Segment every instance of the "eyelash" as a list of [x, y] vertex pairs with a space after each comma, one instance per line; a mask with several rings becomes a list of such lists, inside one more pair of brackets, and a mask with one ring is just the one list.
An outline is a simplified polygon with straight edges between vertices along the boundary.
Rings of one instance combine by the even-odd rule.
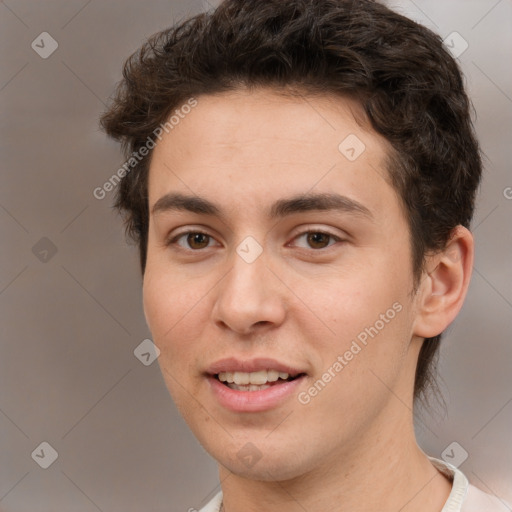
[[[214, 239], [214, 237], [204, 232], [196, 230], [189, 230], [181, 233], [168, 240], [166, 243], [167, 246], [176, 245], [181, 249], [185, 251], [196, 252], [200, 252], [205, 249], [208, 249], [210, 246], [200, 249], [196, 249], [186, 248], [182, 247], [177, 243], [181, 238], [186, 237], [192, 234], [199, 234], [204, 235], [210, 239]], [[313, 229], [304, 231], [296, 235], [293, 239], [294, 240], [309, 234], [320, 234], [325, 235], [329, 237], [337, 243], [345, 241], [343, 239], [327, 231], [319, 229]], [[320, 249], [316, 249], [312, 248], [306, 249], [314, 252], [319, 252], [326, 249], [330, 247], [335, 244], [328, 244], [327, 246]]]

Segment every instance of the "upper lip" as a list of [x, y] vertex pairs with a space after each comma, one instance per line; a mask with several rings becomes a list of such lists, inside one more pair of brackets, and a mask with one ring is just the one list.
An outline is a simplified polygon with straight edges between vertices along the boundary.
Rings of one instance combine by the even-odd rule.
[[222, 372], [245, 372], [249, 373], [264, 370], [275, 370], [280, 372], [287, 373], [291, 376], [295, 376], [305, 372], [300, 369], [280, 362], [274, 359], [270, 358], [239, 359], [232, 357], [218, 360], [209, 366], [206, 371], [209, 375], [215, 375]]

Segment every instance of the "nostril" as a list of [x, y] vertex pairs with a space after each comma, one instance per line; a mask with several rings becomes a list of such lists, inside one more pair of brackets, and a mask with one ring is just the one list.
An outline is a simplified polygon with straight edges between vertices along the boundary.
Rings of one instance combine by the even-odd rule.
[[256, 326], [261, 326], [259, 325], [265, 326], [271, 323], [268, 321], [259, 321], [254, 324]]

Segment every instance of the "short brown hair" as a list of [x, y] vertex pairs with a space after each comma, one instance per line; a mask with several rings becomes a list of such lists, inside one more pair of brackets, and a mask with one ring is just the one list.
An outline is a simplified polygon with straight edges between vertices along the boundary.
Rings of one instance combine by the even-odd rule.
[[[200, 14], [153, 36], [125, 62], [122, 80], [101, 122], [106, 134], [122, 142], [126, 153], [137, 152], [157, 128], [166, 122], [173, 111], [191, 97], [245, 88], [269, 87], [284, 91], [298, 91], [304, 94], [333, 94], [357, 100], [374, 130], [386, 138], [392, 148], [387, 167], [391, 182], [401, 198], [409, 224], [414, 276], [418, 283], [427, 253], [443, 249], [456, 225], [469, 226], [473, 213], [475, 196], [481, 176], [481, 158], [470, 115], [470, 106], [458, 65], [443, 45], [441, 38], [426, 28], [373, 0], [226, 0], [214, 11]], [[149, 217], [147, 191], [150, 152], [122, 180], [117, 192], [116, 205], [124, 214], [128, 233], [139, 245], [142, 273], [145, 268]], [[440, 339], [439, 335], [423, 342], [416, 370], [414, 394], [416, 398], [435, 382], [434, 373]]]

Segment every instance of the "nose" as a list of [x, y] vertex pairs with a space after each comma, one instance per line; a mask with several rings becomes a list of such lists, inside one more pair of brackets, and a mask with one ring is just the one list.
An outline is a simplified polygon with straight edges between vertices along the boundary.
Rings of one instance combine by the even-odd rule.
[[214, 322], [222, 328], [231, 330], [241, 335], [247, 335], [278, 326], [284, 321], [286, 314], [285, 300], [282, 295], [286, 289], [274, 272], [267, 267], [264, 252], [255, 261], [248, 263], [235, 252], [233, 259], [233, 263], [231, 268], [216, 288], [217, 292], [216, 300], [212, 312]]

